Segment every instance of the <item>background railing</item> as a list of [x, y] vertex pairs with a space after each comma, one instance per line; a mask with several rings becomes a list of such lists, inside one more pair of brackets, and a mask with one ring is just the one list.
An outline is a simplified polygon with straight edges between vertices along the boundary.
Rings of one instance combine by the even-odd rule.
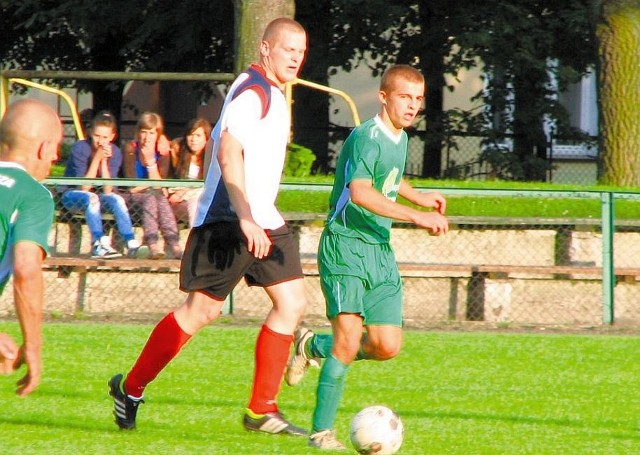
[[[640, 203], [640, 194], [629, 192], [599, 191], [568, 191], [438, 188], [448, 199], [451, 208], [465, 199], [485, 200], [483, 213], [450, 217], [451, 229], [447, 235], [435, 237], [406, 223], [394, 223], [392, 242], [404, 281], [406, 326], [421, 327], [461, 323], [466, 324], [511, 326], [536, 325], [571, 327], [618, 325], [640, 327], [640, 219], [628, 218], [627, 205]], [[52, 316], [112, 317], [155, 316], [182, 304], [184, 295], [178, 288], [179, 260], [129, 260], [90, 260], [90, 236], [81, 216], [69, 217], [58, 205], [57, 218], [50, 236], [51, 255], [46, 264], [46, 312]], [[307, 316], [309, 320], [324, 321], [324, 304], [317, 277], [316, 254], [324, 214], [307, 213], [301, 208], [286, 214], [298, 236], [310, 305]], [[239, 282], [225, 310], [239, 319], [262, 316], [270, 304], [264, 292]], [[52, 178], [45, 182], [57, 197], [57, 187], [91, 182], [95, 185], [114, 184], [121, 188], [138, 185], [173, 187], [198, 186], [202, 182], [176, 181], [97, 180]], [[547, 217], [539, 208], [543, 201], [559, 200], [568, 207], [587, 204], [580, 216]], [[503, 216], [498, 206], [517, 202], [528, 204], [530, 216]], [[329, 191], [330, 185], [282, 184], [282, 190]], [[0, 316], [14, 315], [11, 292], [6, 292], [0, 299]], [[138, 214], [133, 213], [137, 239], [143, 238]], [[186, 244], [188, 229], [183, 222], [180, 229], [181, 244]], [[105, 215], [106, 228], [115, 232], [111, 215]], [[123, 248], [114, 233], [114, 245]]]

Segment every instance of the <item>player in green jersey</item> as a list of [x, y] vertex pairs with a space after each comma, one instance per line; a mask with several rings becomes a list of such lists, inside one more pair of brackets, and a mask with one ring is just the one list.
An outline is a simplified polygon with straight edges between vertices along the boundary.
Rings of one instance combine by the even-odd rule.
[[[309, 365], [318, 362], [317, 358], [326, 358], [321, 370], [309, 445], [322, 449], [343, 449], [344, 445], [335, 437], [334, 422], [344, 386], [345, 375], [350, 364], [358, 359], [387, 360], [399, 354], [402, 340], [402, 284], [394, 254], [389, 242], [392, 220], [409, 221], [437, 235], [449, 231], [445, 215], [446, 201], [438, 192], [423, 193], [414, 189], [403, 179], [408, 141], [404, 128], [411, 126], [424, 101], [425, 83], [421, 72], [407, 65], [396, 65], [386, 70], [382, 77], [378, 96], [381, 104], [379, 113], [353, 130], [343, 146], [336, 168], [336, 176], [331, 195], [329, 216], [320, 241], [318, 257], [321, 285], [326, 301], [326, 313], [332, 324], [332, 335], [316, 335], [304, 328], [297, 331], [295, 350], [289, 362], [285, 378], [290, 385], [297, 383]], [[432, 209], [423, 211], [395, 202], [398, 194], [417, 206]]]
[[10, 104], [0, 124], [0, 216], [0, 295], [13, 273], [14, 302], [21, 327], [23, 343], [20, 349], [8, 334], [0, 334], [0, 375], [13, 372], [25, 363], [27, 367], [26, 375], [18, 381], [17, 393], [23, 397], [33, 391], [40, 382], [41, 364], [43, 289], [42, 263], [48, 251], [48, 234], [53, 220], [54, 206], [52, 195], [39, 181], [48, 175], [53, 161], [58, 160], [58, 152], [63, 133], [61, 121], [55, 111], [43, 102], [26, 99]]

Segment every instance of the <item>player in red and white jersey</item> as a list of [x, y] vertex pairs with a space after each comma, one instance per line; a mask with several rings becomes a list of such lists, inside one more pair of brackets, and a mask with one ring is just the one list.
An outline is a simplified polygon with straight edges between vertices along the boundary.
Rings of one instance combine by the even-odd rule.
[[258, 336], [255, 353], [255, 369], [252, 394], [244, 415], [243, 424], [247, 430], [301, 436], [308, 433], [286, 420], [279, 410], [277, 400], [295, 329], [306, 308], [306, 299], [298, 250], [291, 231], [274, 205], [282, 173], [290, 126], [290, 120], [284, 93], [285, 84], [297, 76], [306, 54], [307, 36], [303, 27], [292, 19], [280, 18], [271, 22], [265, 29], [260, 46], [260, 61], [238, 77], [229, 90], [218, 122], [212, 134], [214, 150], [193, 228], [190, 232], [181, 265], [180, 288], [188, 293], [185, 303], [159, 322], [151, 334], [137, 361], [127, 375], [117, 374], [109, 380], [110, 392], [114, 399], [116, 424], [125, 429], [135, 428], [136, 413], [145, 388], [179, 352], [192, 336], [219, 316], [225, 299], [243, 277], [249, 285], [263, 287], [273, 303]]

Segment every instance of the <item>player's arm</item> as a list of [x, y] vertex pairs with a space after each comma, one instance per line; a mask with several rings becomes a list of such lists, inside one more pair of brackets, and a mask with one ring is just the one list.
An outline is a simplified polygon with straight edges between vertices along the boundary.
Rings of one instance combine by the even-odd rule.
[[432, 208], [439, 213], [444, 215], [446, 208], [446, 200], [439, 192], [432, 192], [424, 193], [418, 191], [414, 188], [404, 179], [402, 179], [400, 184], [399, 195], [416, 205], [427, 208]]
[[13, 276], [14, 296], [14, 301], [23, 336], [23, 343], [20, 349], [19, 355], [14, 365], [15, 370], [24, 363], [27, 367], [27, 374], [18, 381], [18, 395], [24, 396], [32, 392], [39, 385], [42, 367], [41, 358], [42, 336], [42, 317], [44, 288], [43, 284], [42, 265], [44, 257], [44, 251], [37, 243], [30, 241], [18, 241], [14, 248], [14, 272]]
[[444, 233], [448, 231], [448, 223], [446, 218], [442, 214], [435, 212], [423, 212], [407, 206], [400, 204], [385, 197], [378, 191], [374, 189], [370, 180], [366, 179], [353, 179], [349, 185], [352, 202], [372, 212], [385, 217], [401, 221], [409, 221], [436, 234]]
[[268, 255], [271, 247], [271, 242], [264, 230], [255, 221], [252, 216], [251, 209], [246, 192], [244, 167], [243, 146], [230, 132], [224, 131], [221, 135], [217, 159], [219, 163], [223, 179], [233, 207], [239, 219], [241, 228], [247, 240], [248, 249], [256, 258], [262, 258]]

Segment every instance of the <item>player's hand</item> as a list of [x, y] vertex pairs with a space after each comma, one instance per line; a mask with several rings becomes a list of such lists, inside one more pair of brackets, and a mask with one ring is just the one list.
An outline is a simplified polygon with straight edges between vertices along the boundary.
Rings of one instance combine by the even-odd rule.
[[10, 336], [4, 333], [0, 333], [0, 374], [11, 374], [14, 370], [14, 365], [18, 357], [19, 351], [18, 345], [15, 342]]
[[437, 192], [429, 193], [429, 194], [432, 198], [433, 202], [432, 202], [434, 210], [438, 212], [439, 214], [444, 215], [446, 211], [446, 199], [441, 194]]
[[436, 235], [447, 233], [449, 229], [449, 226], [447, 218], [441, 214], [437, 212], [417, 212], [413, 222], [417, 225], [430, 231], [431, 234]]
[[420, 200], [417, 204], [423, 207], [433, 208], [437, 213], [444, 215], [446, 211], [446, 199], [440, 193], [436, 192], [431, 192], [427, 193], [421, 193]]
[[268, 256], [270, 253], [272, 242], [264, 230], [253, 221], [244, 219], [245, 220], [240, 220], [240, 227], [247, 240], [247, 247], [249, 252], [253, 254], [256, 258], [261, 259]]
[[23, 345], [20, 349], [18, 357], [14, 365], [14, 369], [17, 369], [25, 363], [27, 367], [26, 375], [17, 381], [17, 385], [18, 387], [16, 393], [20, 396], [25, 396], [34, 391], [40, 383], [41, 372], [42, 368], [40, 348], [27, 348]]

